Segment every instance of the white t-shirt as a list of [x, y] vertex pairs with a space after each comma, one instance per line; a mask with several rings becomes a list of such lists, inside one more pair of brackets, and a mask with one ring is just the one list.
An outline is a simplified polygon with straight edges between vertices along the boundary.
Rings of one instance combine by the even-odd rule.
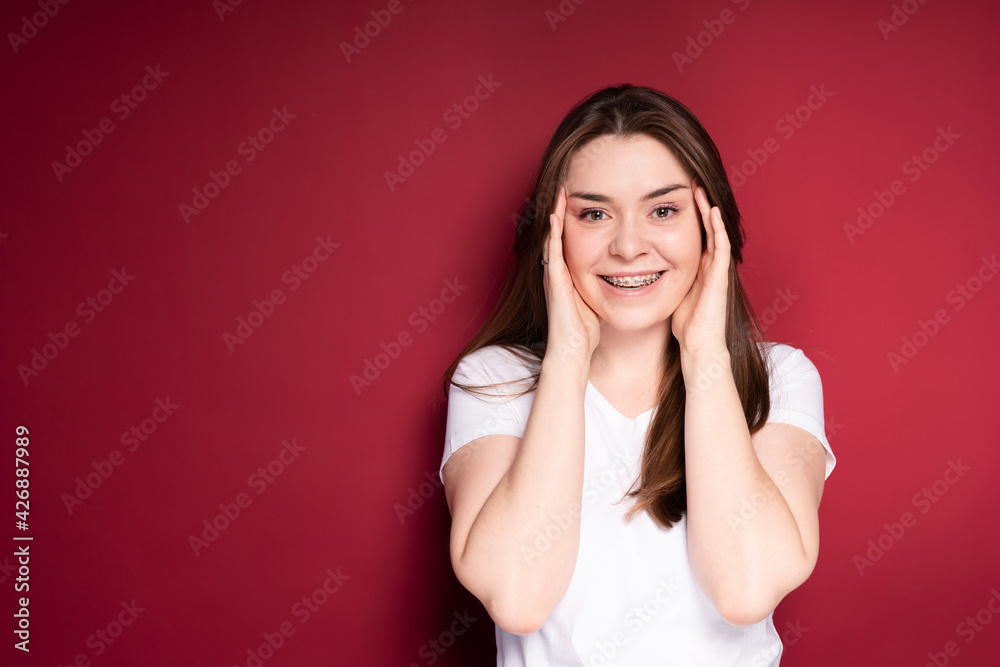
[[[644, 512], [625, 524], [624, 515], [633, 499], [614, 504], [637, 480], [647, 429], [656, 407], [631, 420], [616, 410], [589, 382], [585, 394], [585, 463], [578, 557], [569, 588], [538, 632], [517, 636], [496, 627], [497, 667], [573, 667], [646, 666], [776, 667], [783, 648], [771, 616], [751, 626], [734, 626], [725, 621], [702, 592], [693, 575], [688, 553], [686, 515], [669, 530], [663, 530]], [[798, 349], [784, 344], [762, 343], [760, 347], [768, 361], [771, 404], [768, 421], [796, 425], [816, 436], [826, 450], [826, 478], [837, 463], [825, 435], [821, 380], [813, 363]], [[523, 436], [535, 392], [510, 400], [509, 396], [528, 386], [519, 382], [497, 388], [506, 396], [485, 397], [450, 386], [444, 454], [440, 472], [453, 452], [474, 439], [490, 434]], [[478, 386], [527, 377], [531, 373], [518, 358], [500, 346], [491, 346], [467, 355], [457, 367], [453, 380]], [[549, 529], [556, 538], [559, 524], [556, 517]], [[545, 547], [544, 537], [539, 535], [537, 548]], [[523, 554], [530, 560], [530, 548]]]

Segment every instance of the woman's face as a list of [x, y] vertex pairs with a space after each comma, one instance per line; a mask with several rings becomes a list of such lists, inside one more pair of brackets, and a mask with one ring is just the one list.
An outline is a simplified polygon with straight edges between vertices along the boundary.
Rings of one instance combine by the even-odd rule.
[[[577, 291], [604, 323], [620, 331], [638, 331], [665, 324], [669, 330], [670, 316], [689, 291], [697, 275], [702, 253], [700, 214], [691, 189], [691, 177], [668, 147], [646, 134], [623, 139], [606, 134], [582, 146], [571, 159], [565, 184], [568, 196], [563, 235], [564, 257]], [[653, 280], [649, 285], [633, 287]], [[619, 286], [608, 283], [612, 278]]]

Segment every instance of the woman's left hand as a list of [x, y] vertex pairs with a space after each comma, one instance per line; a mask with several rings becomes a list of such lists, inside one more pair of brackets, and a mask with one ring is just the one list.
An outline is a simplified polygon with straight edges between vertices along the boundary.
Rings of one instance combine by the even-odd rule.
[[726, 331], [728, 284], [731, 248], [719, 207], [710, 207], [704, 188], [697, 183], [697, 179], [692, 179], [691, 187], [700, 213], [700, 220], [706, 231], [706, 248], [701, 257], [698, 273], [689, 291], [673, 313], [671, 324], [672, 333], [678, 340], [682, 353], [691, 354], [700, 351], [726, 350]]

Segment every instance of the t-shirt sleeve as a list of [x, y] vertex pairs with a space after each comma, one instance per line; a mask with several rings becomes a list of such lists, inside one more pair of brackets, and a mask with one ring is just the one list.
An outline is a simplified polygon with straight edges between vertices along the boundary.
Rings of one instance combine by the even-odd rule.
[[[508, 434], [522, 438], [534, 396], [533, 391], [520, 396], [516, 395], [530, 386], [532, 370], [511, 352], [499, 346], [488, 346], [465, 356], [456, 367], [449, 390], [444, 450], [439, 472], [443, 483], [443, 470], [447, 461], [455, 451], [476, 439], [487, 435]], [[511, 380], [521, 380], [510, 384], [478, 389], [486, 394], [469, 392], [455, 385], [454, 381], [473, 386], [493, 385]]]
[[771, 349], [770, 378], [769, 376], [771, 405], [768, 422], [779, 422], [797, 426], [814, 435], [825, 449], [826, 462], [825, 477], [829, 477], [836, 464], [836, 460], [826, 436], [821, 378], [815, 366], [801, 350], [784, 344], [776, 344]]

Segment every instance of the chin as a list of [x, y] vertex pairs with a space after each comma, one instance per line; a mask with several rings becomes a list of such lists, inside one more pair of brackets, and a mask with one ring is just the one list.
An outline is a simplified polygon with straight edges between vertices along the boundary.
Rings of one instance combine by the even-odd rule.
[[596, 301], [596, 309], [589, 301], [585, 300], [591, 308], [598, 316], [602, 324], [606, 325], [621, 331], [634, 331], [643, 330], [662, 325], [669, 326], [673, 314], [682, 299], [678, 296], [667, 303], [661, 301], [657, 303], [624, 305], [602, 299]]
[[600, 316], [602, 325], [609, 327], [617, 331], [624, 332], [640, 332], [661, 327], [669, 328], [671, 320], [669, 316], [662, 318], [634, 317], [608, 317]]

